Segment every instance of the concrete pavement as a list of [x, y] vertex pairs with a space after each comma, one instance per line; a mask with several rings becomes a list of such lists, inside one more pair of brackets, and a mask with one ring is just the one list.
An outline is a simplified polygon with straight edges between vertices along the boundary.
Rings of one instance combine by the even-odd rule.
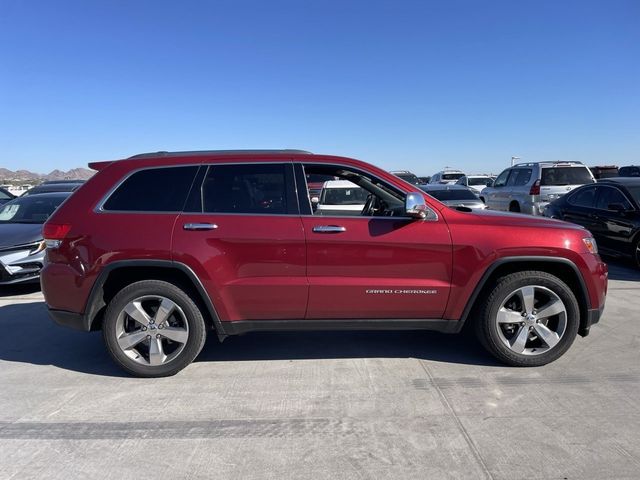
[[366, 332], [254, 334], [231, 338], [221, 345], [211, 336], [197, 362], [173, 378], [147, 380], [128, 377], [113, 365], [104, 348], [100, 333], [86, 334], [57, 327], [48, 318], [40, 292], [25, 288], [0, 291], [0, 479], [136, 478], [325, 479], [566, 479], [640, 478], [640, 272], [613, 264], [606, 314], [587, 339], [579, 337], [566, 355], [551, 365], [530, 370], [500, 366], [470, 338], [426, 332]]

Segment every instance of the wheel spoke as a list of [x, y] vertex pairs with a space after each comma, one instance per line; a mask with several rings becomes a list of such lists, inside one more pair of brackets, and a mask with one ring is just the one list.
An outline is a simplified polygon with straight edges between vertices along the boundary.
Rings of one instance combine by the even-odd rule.
[[188, 338], [188, 332], [186, 329], [180, 328], [171, 327], [167, 327], [160, 330], [161, 335], [173, 341], [183, 344], [187, 342]]
[[166, 356], [164, 352], [161, 338], [153, 337], [150, 339], [149, 350], [149, 365], [160, 365], [166, 360]]
[[155, 324], [158, 325], [163, 324], [170, 316], [173, 312], [176, 307], [175, 303], [167, 298], [163, 298], [154, 317]]
[[521, 297], [524, 310], [527, 314], [531, 314], [534, 310], [535, 292], [535, 287], [531, 286], [525, 286], [520, 289], [519, 293]]
[[542, 307], [537, 313], [537, 317], [540, 319], [548, 318], [557, 314], [565, 312], [564, 306], [561, 300], [557, 299], [553, 299]]
[[559, 342], [560, 338], [557, 333], [553, 332], [546, 326], [542, 324], [537, 324], [533, 327], [538, 335], [550, 349], [552, 348]]
[[502, 307], [498, 312], [497, 317], [497, 321], [500, 323], [507, 324], [520, 323], [523, 319], [521, 313], [513, 310], [507, 309], [506, 307]]
[[144, 326], [148, 326], [150, 318], [148, 314], [147, 314], [142, 307], [141, 302], [137, 301], [133, 301], [126, 306], [124, 310], [127, 315], [137, 322]]
[[510, 343], [510, 347], [513, 351], [517, 353], [521, 353], [524, 351], [528, 337], [529, 333], [528, 327], [524, 326], [521, 326], [519, 331], [514, 337], [513, 341]]
[[127, 333], [123, 335], [117, 339], [119, 346], [124, 350], [130, 349], [134, 347], [142, 341], [147, 338], [147, 332], [140, 331], [136, 331], [132, 333]]

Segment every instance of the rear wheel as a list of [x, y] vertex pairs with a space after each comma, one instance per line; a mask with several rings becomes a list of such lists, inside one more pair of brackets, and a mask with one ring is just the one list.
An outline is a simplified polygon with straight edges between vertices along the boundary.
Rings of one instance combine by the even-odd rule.
[[511, 274], [500, 279], [482, 306], [481, 315], [476, 325], [476, 332], [480, 341], [487, 350], [499, 360], [511, 366], [540, 366], [556, 360], [566, 352], [575, 339], [578, 330], [580, 317], [578, 303], [571, 289], [557, 277], [546, 272], [534, 271], [525, 271]]
[[109, 304], [105, 314], [103, 326], [103, 336], [108, 350], [118, 365], [131, 374], [142, 377], [160, 377], [173, 375], [191, 363], [202, 349], [206, 336], [205, 323], [201, 312], [194, 302], [183, 290], [169, 283], [156, 280], [146, 280], [131, 284], [120, 291]]

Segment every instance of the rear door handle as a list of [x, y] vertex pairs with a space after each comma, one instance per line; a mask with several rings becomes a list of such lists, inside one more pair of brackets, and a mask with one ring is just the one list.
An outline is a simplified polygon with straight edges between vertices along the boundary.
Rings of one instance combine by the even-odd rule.
[[318, 233], [341, 233], [346, 231], [346, 228], [342, 226], [332, 225], [323, 225], [319, 226], [316, 226], [312, 228], [313, 232]]
[[217, 224], [207, 223], [187, 223], [183, 225], [183, 229], [185, 230], [196, 231], [200, 231], [213, 230], [218, 228]]

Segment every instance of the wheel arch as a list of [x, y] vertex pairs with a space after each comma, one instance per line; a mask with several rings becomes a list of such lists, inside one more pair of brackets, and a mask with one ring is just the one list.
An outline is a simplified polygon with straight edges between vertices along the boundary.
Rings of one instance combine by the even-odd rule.
[[178, 262], [159, 260], [125, 260], [112, 262], [103, 268], [93, 286], [85, 310], [85, 322], [87, 322], [87, 330], [100, 330], [107, 303], [125, 286], [140, 280], [164, 280], [180, 287], [190, 294], [203, 313], [206, 323], [213, 328], [221, 339], [226, 336], [222, 324], [210, 298], [201, 282], [194, 272], [185, 264]]
[[591, 307], [587, 288], [578, 268], [570, 259], [555, 257], [525, 256], [527, 257], [508, 257], [497, 260], [489, 266], [467, 302], [460, 321], [460, 330], [464, 327], [469, 317], [474, 315], [480, 299], [484, 298], [488, 291], [495, 286], [497, 279], [511, 273], [527, 270], [535, 270], [549, 273], [557, 277], [569, 286], [576, 296], [580, 310], [580, 321], [579, 334], [585, 337], [588, 333], [588, 312]]

